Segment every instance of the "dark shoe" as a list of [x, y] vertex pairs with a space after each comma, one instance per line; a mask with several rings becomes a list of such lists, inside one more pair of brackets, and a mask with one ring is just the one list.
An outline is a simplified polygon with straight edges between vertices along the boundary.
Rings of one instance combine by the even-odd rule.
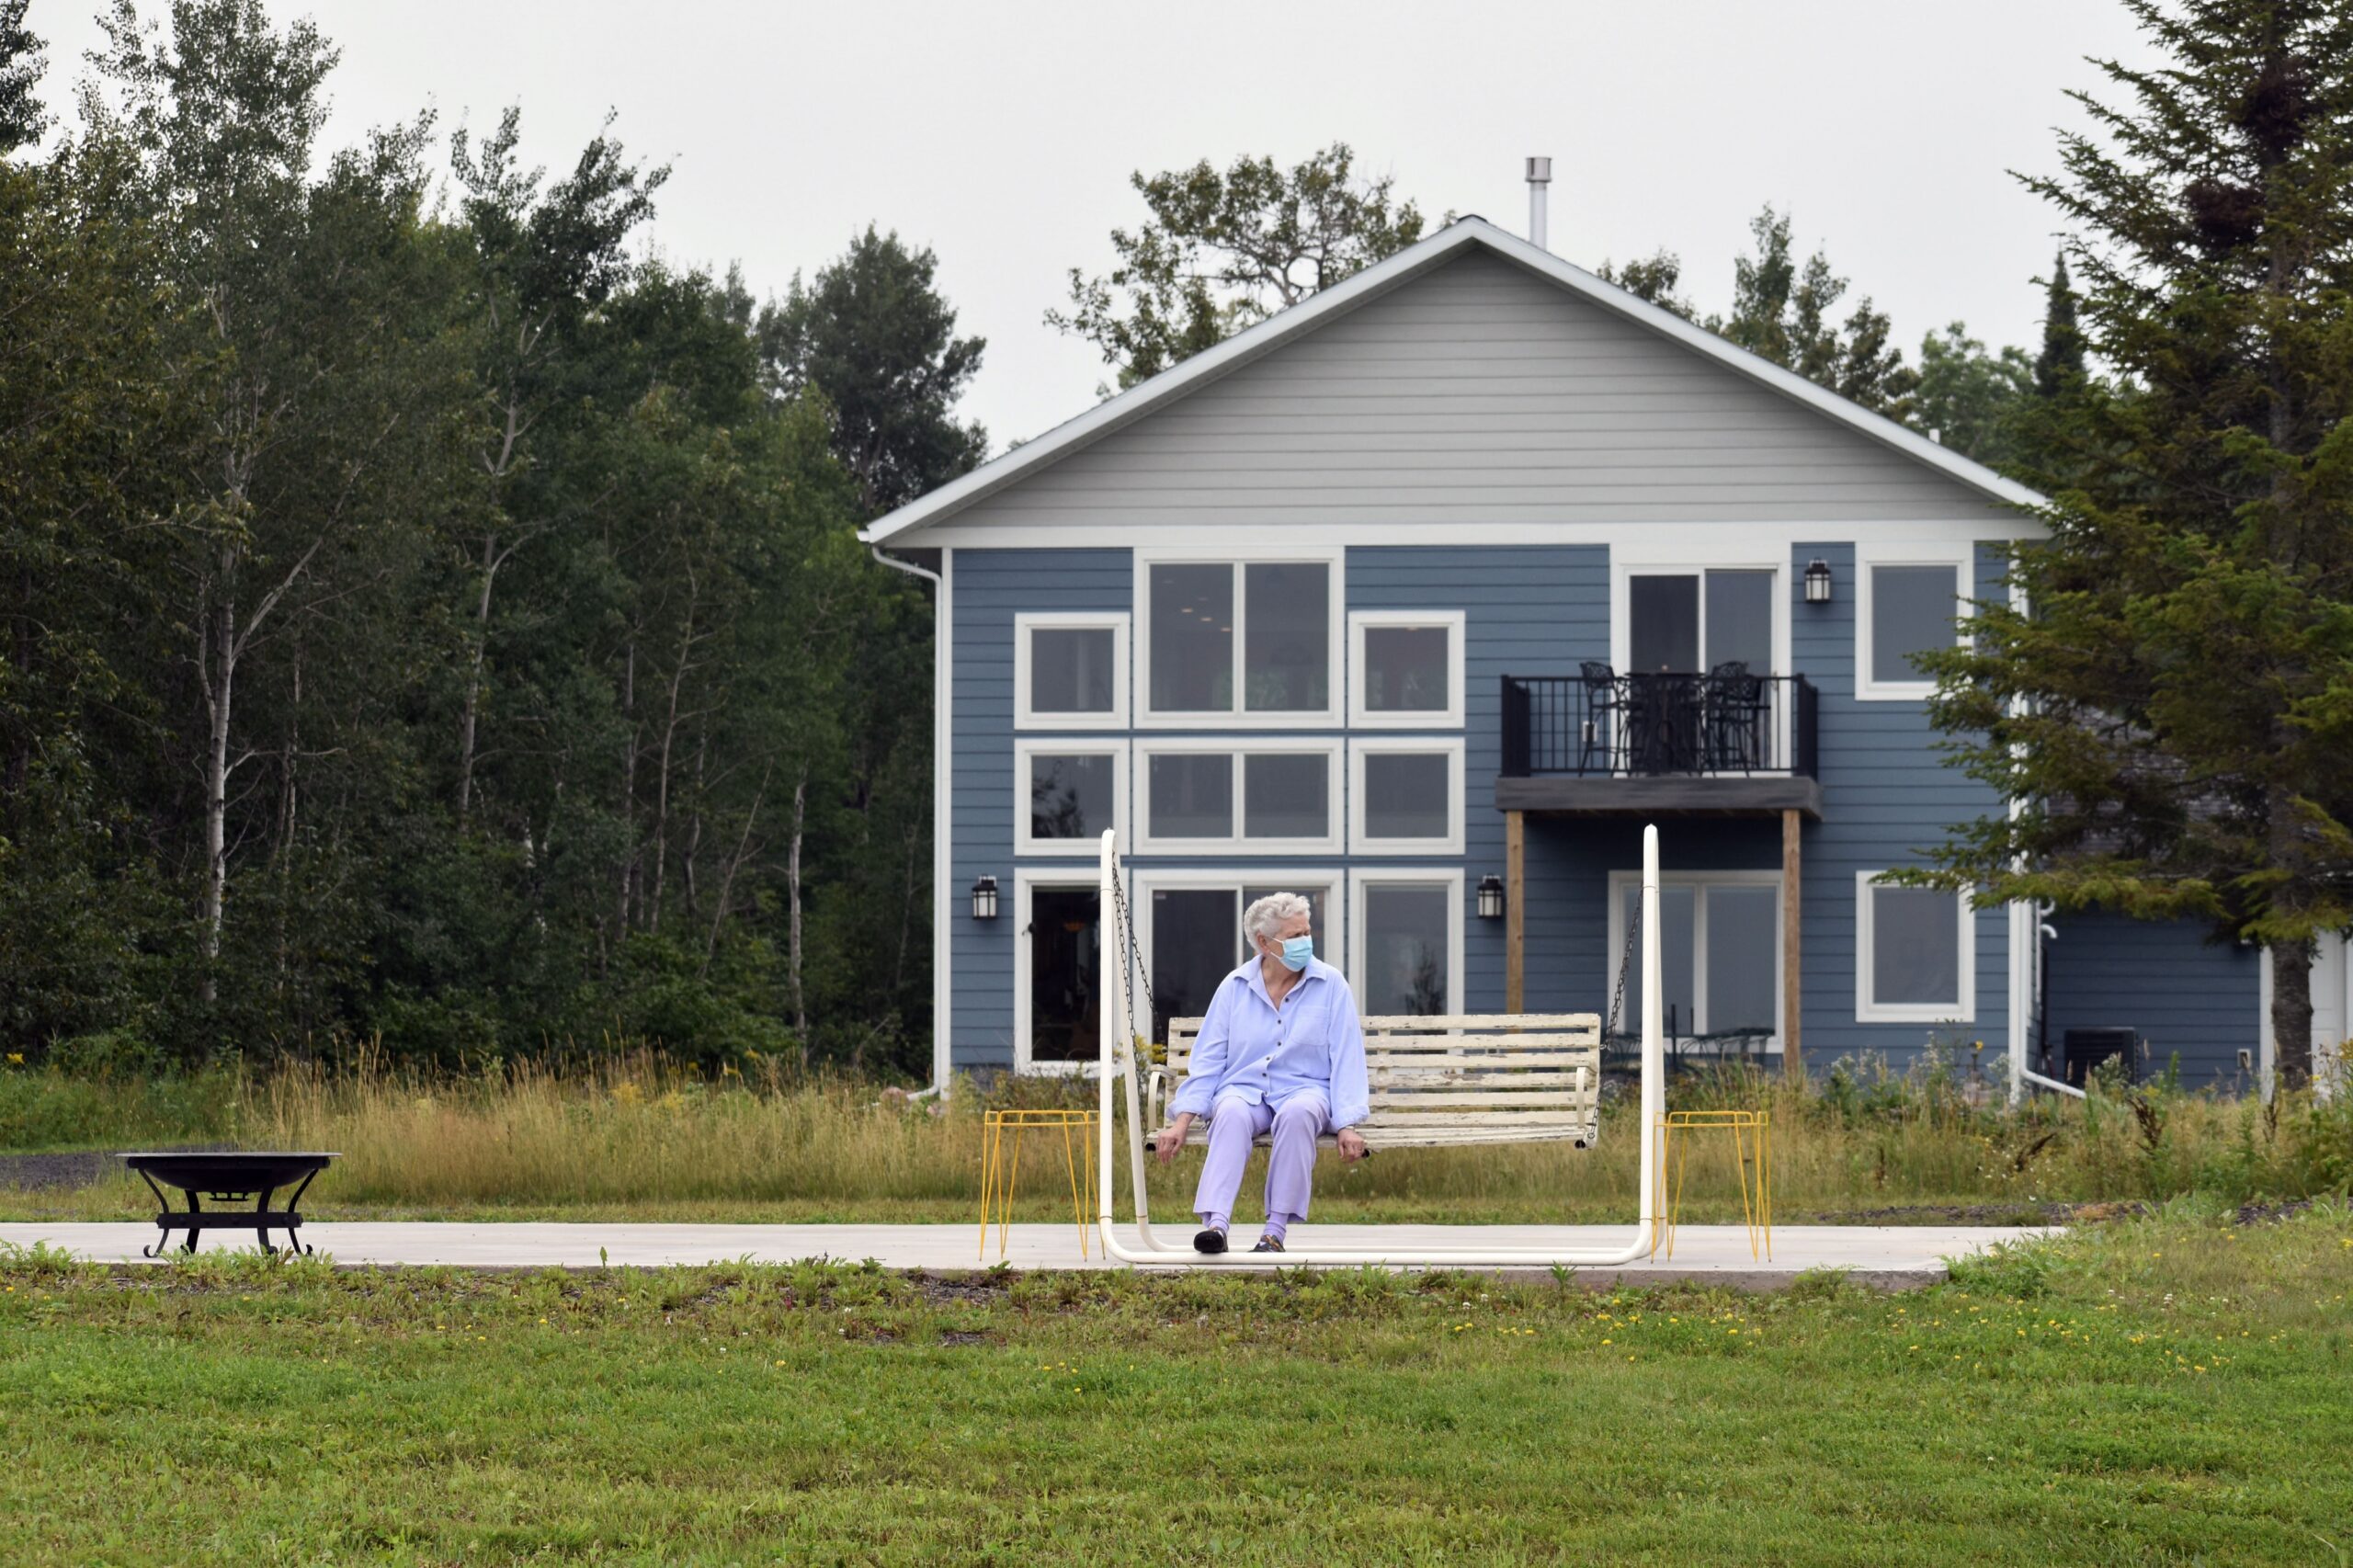
[[1269, 1236], [1263, 1236], [1252, 1249], [1253, 1253], [1282, 1253], [1286, 1251], [1284, 1241]]
[[1225, 1253], [1228, 1249], [1227, 1233], [1222, 1230], [1208, 1228], [1198, 1233], [1194, 1240], [1195, 1251], [1206, 1255], [1218, 1255]]

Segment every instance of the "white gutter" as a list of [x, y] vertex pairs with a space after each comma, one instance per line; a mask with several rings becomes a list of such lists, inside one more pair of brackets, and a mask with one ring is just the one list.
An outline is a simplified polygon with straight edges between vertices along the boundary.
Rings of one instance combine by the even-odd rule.
[[[932, 1091], [946, 1096], [950, 1080], [949, 929], [952, 916], [949, 907], [949, 727], [951, 609], [945, 575], [886, 554], [879, 546], [870, 546], [874, 560], [887, 567], [930, 582], [935, 587], [935, 639], [934, 921], [933, 937], [934, 1025]], [[942, 551], [943, 568], [949, 564], [949, 551]]]
[[2020, 1074], [2023, 1083], [2081, 1099], [2088, 1098], [2086, 1090], [2043, 1075], [2033, 1071], [2021, 1068]]
[[[1623, 1265], [1653, 1254], [1657, 1244], [1657, 1129], [1664, 1113], [1663, 996], [1659, 915], [1659, 842], [1656, 825], [1645, 825], [1643, 839], [1643, 955], [1639, 1214], [1636, 1233], [1625, 1245], [1614, 1249], [1406, 1248], [1392, 1251], [1304, 1247], [1276, 1255], [1222, 1255], [1212, 1267], [1222, 1269], [1275, 1269], [1294, 1267], [1563, 1267]], [[1115, 1038], [1126, 1024], [1130, 975], [1108, 912], [1116, 909], [1119, 869], [1116, 831], [1102, 835], [1098, 882], [1105, 920], [1098, 923], [1103, 960], [1097, 970], [1111, 979], [1101, 1017], [1098, 1070], [1098, 1181], [1100, 1233], [1108, 1255], [1131, 1264], [1199, 1266], [1206, 1260], [1188, 1246], [1169, 1246], [1154, 1242], [1149, 1221], [1137, 1065], [1131, 1040]], [[1113, 1079], [1125, 1061], [1125, 1097], [1137, 1244], [1120, 1241], [1113, 1214]]]

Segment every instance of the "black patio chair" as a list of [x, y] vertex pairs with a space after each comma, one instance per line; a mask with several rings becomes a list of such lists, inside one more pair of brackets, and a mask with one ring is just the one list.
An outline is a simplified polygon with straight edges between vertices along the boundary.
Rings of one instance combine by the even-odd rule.
[[1763, 765], [1764, 716], [1767, 710], [1764, 678], [1750, 673], [1745, 661], [1733, 660], [1712, 665], [1706, 681], [1706, 765], [1711, 771], [1753, 771]]
[[1580, 681], [1584, 710], [1579, 732], [1580, 746], [1578, 770], [1581, 774], [1596, 771], [1592, 764], [1597, 756], [1602, 760], [1604, 772], [1615, 772], [1615, 751], [1622, 728], [1624, 707], [1614, 668], [1604, 661], [1584, 661], [1580, 666]]

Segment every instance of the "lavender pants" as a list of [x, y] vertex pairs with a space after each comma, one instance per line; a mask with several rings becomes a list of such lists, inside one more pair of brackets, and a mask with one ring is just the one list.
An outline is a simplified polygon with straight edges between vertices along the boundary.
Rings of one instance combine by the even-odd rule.
[[1279, 1111], [1228, 1095], [1216, 1100], [1209, 1124], [1207, 1154], [1193, 1207], [1206, 1227], [1226, 1229], [1255, 1138], [1272, 1131], [1266, 1196], [1266, 1233], [1279, 1241], [1285, 1237], [1289, 1222], [1305, 1219], [1310, 1206], [1312, 1172], [1317, 1153], [1317, 1138], [1325, 1129], [1329, 1115], [1326, 1098], [1314, 1092], [1294, 1094]]

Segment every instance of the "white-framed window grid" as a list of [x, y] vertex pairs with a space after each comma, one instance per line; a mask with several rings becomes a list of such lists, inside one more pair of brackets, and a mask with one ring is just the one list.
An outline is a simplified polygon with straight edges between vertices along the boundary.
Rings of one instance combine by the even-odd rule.
[[1915, 892], [1876, 882], [1885, 869], [1856, 872], [1856, 1017], [1859, 1022], [1941, 1023], [1968, 1024], [1975, 1022], [1976, 989], [1976, 915], [1965, 889], [1948, 895], [1956, 900], [1956, 969], [1958, 995], [1953, 1003], [1881, 1003], [1874, 995], [1876, 971], [1874, 896], [1879, 892]]
[[[1703, 675], [1711, 658], [1705, 646], [1707, 618], [1707, 574], [1711, 572], [1756, 572], [1769, 574], [1771, 669], [1750, 673], [1775, 677], [1791, 674], [1790, 605], [1790, 562], [1761, 558], [1708, 559], [1696, 564], [1690, 561], [1618, 561], [1613, 554], [1610, 582], [1610, 665], [1620, 677], [1631, 674], [1631, 579], [1643, 575], [1689, 576], [1698, 579], [1701, 669], [1691, 673]], [[1781, 761], [1785, 771], [1795, 754], [1792, 748], [1794, 699], [1786, 685], [1770, 687], [1772, 733], [1768, 756]]]
[[[1351, 729], [1380, 728], [1431, 730], [1461, 729], [1465, 722], [1466, 654], [1465, 641], [1467, 618], [1463, 610], [1356, 610], [1348, 613], [1348, 722]], [[1368, 631], [1381, 630], [1442, 630], [1447, 634], [1447, 702], [1443, 708], [1429, 710], [1373, 710], [1368, 707]]]
[[1349, 875], [1349, 930], [1351, 940], [1346, 971], [1358, 994], [1360, 1012], [1374, 1017], [1385, 1012], [1369, 994], [1371, 983], [1368, 948], [1372, 931], [1367, 905], [1374, 892], [1381, 889], [1436, 887], [1445, 892], [1447, 915], [1444, 998], [1438, 1013], [1466, 1014], [1464, 960], [1464, 872], [1459, 869], [1357, 867]]
[[[1770, 888], [1775, 894], [1772, 926], [1774, 996], [1772, 1006], [1772, 1028], [1762, 1048], [1768, 1054], [1782, 1051], [1786, 967], [1783, 879], [1779, 871], [1760, 869], [1709, 871], [1661, 871], [1660, 889], [1687, 886], [1695, 889], [1692, 937], [1693, 1014], [1687, 1032], [1702, 1036], [1711, 1029], [1708, 1010], [1709, 917], [1704, 903], [1709, 887]], [[1621, 869], [1608, 873], [1608, 953], [1613, 962], [1640, 963], [1640, 951], [1627, 959], [1628, 893], [1640, 891], [1642, 874], [1639, 869]], [[1620, 1033], [1639, 1033], [1640, 1018], [1630, 1015], [1637, 1006], [1638, 974], [1630, 974], [1624, 993], [1628, 1015], [1618, 1021]], [[1619, 977], [1615, 971], [1604, 977], [1607, 994], [1617, 996]]]
[[[1465, 740], [1460, 736], [1400, 736], [1352, 737], [1348, 744], [1349, 849], [1352, 854], [1369, 856], [1460, 856], [1465, 853]], [[1433, 756], [1446, 758], [1447, 830], [1444, 836], [1382, 837], [1369, 832], [1368, 758], [1397, 756]]]
[[1013, 742], [1013, 848], [1017, 856], [1059, 856], [1089, 857], [1098, 855], [1100, 826], [1091, 824], [1080, 836], [1039, 838], [1033, 835], [1033, 759], [1038, 756], [1108, 756], [1112, 765], [1110, 821], [1100, 825], [1117, 827], [1123, 844], [1130, 836], [1130, 741], [1124, 736], [1114, 738], [1083, 734], [1067, 737], [1021, 736]]
[[[1345, 719], [1342, 687], [1346, 678], [1345, 547], [1238, 550], [1228, 548], [1139, 547], [1133, 550], [1133, 597], [1138, 620], [1134, 639], [1135, 729], [1260, 729], [1338, 727]], [[1233, 705], [1227, 709], [1158, 710], [1152, 701], [1152, 573], [1155, 565], [1227, 565], [1233, 568], [1233, 610], [1230, 654], [1233, 664]], [[1325, 564], [1326, 704], [1322, 710], [1249, 710], [1245, 704], [1248, 613], [1245, 567], [1255, 564]]]
[[1955, 576], [1954, 617], [1958, 622], [1953, 640], [1956, 646], [1969, 646], [1967, 620], [1970, 599], [1974, 597], [1975, 544], [1970, 541], [1858, 541], [1854, 553], [1855, 598], [1854, 693], [1857, 700], [1918, 701], [1933, 697], [1936, 687], [1933, 679], [1879, 680], [1874, 676], [1873, 619], [1874, 615], [1874, 568], [1881, 566], [1949, 566]]
[[[1017, 729], [1065, 731], [1125, 730], [1130, 727], [1131, 694], [1131, 616], [1125, 612], [1017, 612], [1014, 619], [1014, 722]], [[1038, 631], [1108, 631], [1111, 641], [1111, 709], [1108, 711], [1038, 711], [1033, 709], [1035, 665], [1032, 633]]]
[[[1318, 855], [1341, 853], [1343, 739], [1334, 734], [1279, 737], [1255, 734], [1206, 736], [1139, 736], [1135, 741], [1134, 831], [1122, 835], [1138, 855]], [[1326, 833], [1318, 837], [1247, 836], [1248, 757], [1255, 756], [1313, 756], [1324, 763]], [[1221, 838], [1158, 835], [1154, 832], [1153, 761], [1154, 757], [1231, 756], [1230, 790], [1231, 835]]]

